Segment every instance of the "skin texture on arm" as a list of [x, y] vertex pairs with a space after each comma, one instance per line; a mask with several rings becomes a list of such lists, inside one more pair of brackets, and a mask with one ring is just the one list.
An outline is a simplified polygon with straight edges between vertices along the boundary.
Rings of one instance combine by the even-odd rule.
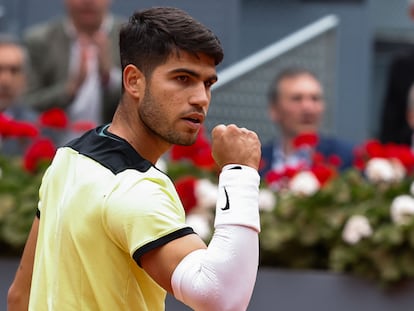
[[193, 251], [199, 249], [205, 249], [206, 247], [205, 243], [201, 240], [199, 236], [195, 234], [190, 234], [178, 239], [174, 240], [162, 247], [156, 249], [142, 256], [141, 261], [142, 266], [147, 273], [161, 286], [171, 294], [172, 294], [171, 279], [172, 274], [179, 263], [184, 257]]
[[28, 310], [28, 307], [30, 292], [35, 252], [38, 232], [39, 220], [37, 217], [35, 217], [23, 253], [19, 266], [14, 279], [9, 289], [8, 294], [7, 303], [8, 307], [8, 311], [19, 311]]

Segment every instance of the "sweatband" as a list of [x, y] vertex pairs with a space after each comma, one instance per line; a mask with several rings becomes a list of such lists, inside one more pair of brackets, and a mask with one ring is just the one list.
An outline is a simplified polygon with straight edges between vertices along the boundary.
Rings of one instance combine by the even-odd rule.
[[258, 205], [259, 189], [260, 177], [257, 171], [251, 167], [235, 164], [229, 164], [224, 167], [219, 177], [218, 191], [218, 195], [216, 207], [216, 213], [214, 227], [224, 224], [239, 225], [250, 227], [260, 233], [260, 219]]

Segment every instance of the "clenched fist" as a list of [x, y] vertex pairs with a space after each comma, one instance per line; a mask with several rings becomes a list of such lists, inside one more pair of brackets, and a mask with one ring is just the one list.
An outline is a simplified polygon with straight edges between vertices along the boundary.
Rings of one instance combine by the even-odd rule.
[[220, 169], [227, 164], [237, 164], [249, 166], [257, 170], [258, 170], [261, 157], [261, 143], [256, 133], [245, 128], [240, 128], [233, 124], [229, 125], [217, 125], [212, 131], [212, 151], [213, 157]]

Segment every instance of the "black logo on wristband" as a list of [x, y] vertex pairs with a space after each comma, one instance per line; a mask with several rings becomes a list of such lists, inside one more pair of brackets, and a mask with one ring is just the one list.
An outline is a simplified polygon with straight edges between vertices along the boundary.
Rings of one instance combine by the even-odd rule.
[[224, 188], [225, 195], [226, 199], [226, 203], [225, 206], [220, 209], [224, 211], [226, 210], [229, 210], [230, 208], [229, 199], [228, 194], [225, 187]]

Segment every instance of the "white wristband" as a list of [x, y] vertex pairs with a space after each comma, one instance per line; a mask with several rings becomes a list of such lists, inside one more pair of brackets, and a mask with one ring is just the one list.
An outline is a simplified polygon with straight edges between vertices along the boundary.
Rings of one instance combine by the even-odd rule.
[[216, 206], [215, 227], [222, 225], [239, 225], [249, 227], [260, 233], [260, 221], [258, 205], [260, 176], [256, 170], [247, 166], [235, 164], [229, 164], [223, 168], [219, 178], [218, 193], [218, 197]]

